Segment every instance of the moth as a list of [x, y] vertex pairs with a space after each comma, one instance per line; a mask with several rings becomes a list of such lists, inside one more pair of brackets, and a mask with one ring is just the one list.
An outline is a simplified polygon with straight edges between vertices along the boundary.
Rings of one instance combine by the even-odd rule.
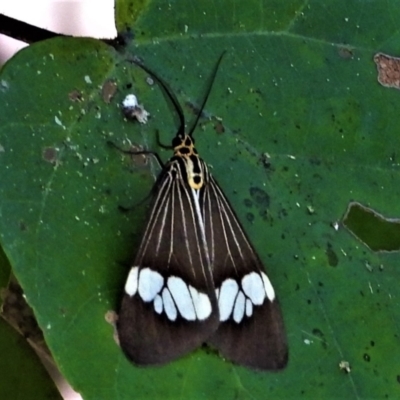
[[[235, 363], [261, 370], [278, 370], [287, 366], [288, 350], [282, 315], [275, 291], [260, 260], [223, 192], [196, 149], [193, 134], [211, 90], [223, 53], [218, 60], [210, 79], [210, 84], [194, 123], [189, 131], [185, 133], [185, 121], [184, 114], [175, 94], [171, 91], [165, 81], [137, 60], [133, 61], [154, 79], [172, 103], [179, 117], [180, 125], [172, 143], [173, 155], [163, 167], [153, 190], [154, 196], [148, 221], [141, 243], [126, 281], [117, 324], [120, 345], [127, 357], [134, 363], [140, 365], [156, 365], [167, 363], [188, 353], [204, 343], [216, 348], [222, 356]], [[157, 155], [150, 151], [142, 153]]]

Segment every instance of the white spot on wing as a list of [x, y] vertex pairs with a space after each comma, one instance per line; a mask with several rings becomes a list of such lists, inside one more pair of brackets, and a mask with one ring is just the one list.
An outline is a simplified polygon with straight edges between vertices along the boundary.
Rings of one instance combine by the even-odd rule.
[[175, 321], [177, 317], [177, 310], [176, 308], [170, 292], [168, 288], [164, 288], [162, 292], [162, 297], [164, 309], [167, 316], [171, 321]]
[[246, 307], [245, 312], [246, 310], [246, 316], [249, 317], [252, 315], [253, 311], [253, 303], [248, 299], [246, 299]]
[[198, 292], [194, 287], [190, 286], [189, 285], [189, 290], [193, 300], [193, 302], [197, 317], [199, 320], [203, 320], [207, 318], [211, 315], [212, 309], [211, 303], [209, 298], [207, 294], [201, 293]]
[[240, 323], [243, 318], [245, 310], [245, 297], [242, 291], [239, 291], [236, 300], [233, 313], [233, 318], [235, 322]]
[[163, 306], [162, 299], [160, 295], [156, 295], [156, 296], [153, 303], [154, 305], [154, 309], [156, 313], [161, 314], [163, 310]]
[[275, 299], [275, 293], [272, 285], [269, 279], [265, 273], [263, 272], [261, 272], [261, 274], [263, 281], [266, 294], [268, 298], [271, 302]]
[[141, 297], [144, 302], [148, 302], [154, 300], [155, 296], [159, 293], [164, 283], [164, 279], [161, 274], [152, 270], [149, 268], [144, 268], [140, 271], [139, 278], [139, 283], [138, 290]]
[[128, 277], [125, 284], [125, 292], [131, 297], [136, 294], [138, 286], [138, 272], [139, 268], [137, 267], [132, 267], [130, 271], [129, 272]]
[[259, 273], [252, 272], [242, 277], [242, 286], [243, 290], [247, 297], [251, 300], [254, 305], [261, 305], [263, 302], [265, 297], [266, 291], [264, 287], [263, 281]]
[[238, 285], [236, 281], [232, 279], [226, 279], [222, 284], [220, 290], [218, 301], [219, 310], [220, 316], [220, 321], [226, 321], [232, 313], [234, 303], [239, 289]]
[[180, 277], [171, 276], [167, 281], [167, 285], [181, 316], [187, 320], [192, 321], [196, 319], [196, 315], [194, 305], [188, 287], [184, 281]]

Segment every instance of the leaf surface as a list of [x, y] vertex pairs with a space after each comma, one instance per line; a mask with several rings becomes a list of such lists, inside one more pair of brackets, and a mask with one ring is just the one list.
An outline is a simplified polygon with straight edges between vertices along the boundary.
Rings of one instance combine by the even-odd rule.
[[[65, 376], [86, 399], [208, 398], [372, 398], [395, 397], [399, 389], [399, 253], [373, 253], [339, 224], [350, 201], [357, 201], [388, 217], [400, 218], [398, 91], [379, 85], [373, 57], [379, 51], [395, 55], [400, 41], [397, 27], [400, 11], [396, 1], [345, 2], [268, 2], [146, 2], [120, 1], [116, 12], [119, 31], [132, 29], [135, 39], [125, 51], [116, 51], [93, 39], [58, 39], [36, 44], [22, 51], [3, 68], [0, 77], [0, 143], [5, 151], [0, 153], [0, 240], [46, 335], [46, 339]], [[278, 374], [255, 372], [229, 363], [203, 348], [162, 368], [137, 368], [127, 361], [113, 339], [113, 328], [104, 320], [107, 310], [117, 310], [126, 275], [145, 225], [146, 200], [160, 166], [152, 159], [147, 163], [124, 155], [106, 145], [109, 139], [128, 149], [129, 142], [158, 152], [164, 161], [172, 154], [157, 147], [156, 130], [160, 131], [161, 141], [169, 145], [178, 124], [158, 86], [148, 84], [148, 75], [127, 61], [137, 55], [170, 85], [183, 105], [188, 122], [193, 121], [215, 62], [223, 50], [227, 50], [201, 121], [195, 133], [197, 147], [226, 194], [265, 265], [281, 301], [289, 339], [290, 361], [286, 370]], [[120, 105], [126, 94], [134, 92], [152, 117], [148, 124], [139, 125], [123, 119]], [[102, 88], [109, 81], [117, 83], [117, 91], [109, 102]], [[340, 361], [349, 361], [351, 373], [339, 369]], [[133, 211], [124, 215], [117, 208], [135, 205]]]

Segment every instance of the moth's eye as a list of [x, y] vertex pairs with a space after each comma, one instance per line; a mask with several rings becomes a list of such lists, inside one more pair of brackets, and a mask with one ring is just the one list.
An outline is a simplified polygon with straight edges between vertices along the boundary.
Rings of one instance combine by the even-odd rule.
[[188, 136], [187, 136], [185, 140], [185, 146], [189, 147], [193, 143], [191, 138]]
[[182, 145], [182, 139], [178, 136], [176, 136], [172, 141], [172, 147], [175, 148], [181, 145]]

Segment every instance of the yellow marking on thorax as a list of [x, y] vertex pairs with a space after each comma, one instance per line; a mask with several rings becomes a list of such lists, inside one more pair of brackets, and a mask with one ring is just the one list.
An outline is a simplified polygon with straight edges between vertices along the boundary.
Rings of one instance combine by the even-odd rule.
[[184, 156], [197, 155], [197, 152], [195, 148], [193, 140], [190, 136], [186, 135], [184, 137], [178, 145], [174, 147], [174, 151], [175, 155], [180, 156]]
[[195, 148], [193, 139], [189, 135], [185, 135], [184, 137], [178, 145], [174, 147], [174, 152], [175, 156], [181, 157], [185, 163], [188, 182], [189, 186], [195, 190], [199, 190], [203, 186], [204, 182], [203, 170], [201, 164], [197, 151]]

